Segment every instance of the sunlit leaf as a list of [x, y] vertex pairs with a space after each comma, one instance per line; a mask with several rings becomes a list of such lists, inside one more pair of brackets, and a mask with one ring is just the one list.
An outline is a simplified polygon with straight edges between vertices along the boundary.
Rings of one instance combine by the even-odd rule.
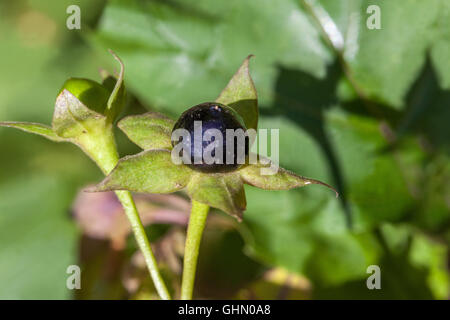
[[275, 7], [272, 0], [248, 1], [217, 0], [213, 6], [206, 0], [192, 2], [178, 0], [169, 2], [151, 1], [109, 1], [99, 22], [98, 29], [91, 40], [105, 48], [112, 48], [122, 57], [127, 68], [128, 84], [140, 96], [159, 110], [167, 110], [174, 114], [179, 114], [188, 107], [204, 101], [212, 101], [223, 88], [245, 56], [255, 54], [255, 60], [252, 75], [260, 92], [259, 97], [262, 103], [267, 104], [274, 99], [274, 90], [279, 66], [299, 68], [317, 77], [325, 76], [327, 63], [331, 61], [331, 54], [320, 38], [320, 34], [296, 0], [280, 0]]
[[431, 50], [431, 58], [435, 69], [439, 77], [441, 87], [445, 89], [450, 89], [450, 59], [448, 58], [450, 55], [450, 1], [441, 1], [441, 7], [437, 21], [436, 26], [437, 30], [437, 34], [436, 39], [433, 44]]
[[[403, 2], [396, 1], [348, 0], [340, 1], [326, 0], [322, 1], [302, 0], [305, 7], [310, 8], [310, 14], [316, 19], [321, 29], [325, 31], [327, 39], [333, 44], [336, 38], [341, 38], [342, 48], [334, 45], [335, 50], [343, 52], [349, 75], [361, 94], [365, 96], [389, 105], [397, 109], [405, 108], [405, 96], [424, 65], [427, 57], [427, 49], [431, 47], [436, 38], [436, 23], [441, 11], [445, 11], [445, 1], [435, 0], [425, 1], [415, 0]], [[443, 41], [441, 46], [435, 48], [435, 57], [442, 60], [446, 45]], [[380, 23], [379, 30], [372, 26], [377, 16]]]

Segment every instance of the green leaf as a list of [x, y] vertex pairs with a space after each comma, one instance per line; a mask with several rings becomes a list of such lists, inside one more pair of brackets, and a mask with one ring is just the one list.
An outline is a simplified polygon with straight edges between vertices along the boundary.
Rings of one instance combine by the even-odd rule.
[[384, 221], [395, 221], [405, 216], [410, 208], [414, 206], [414, 202], [405, 170], [397, 156], [382, 150], [388, 146], [388, 142], [383, 135], [378, 122], [372, 119], [354, 115], [333, 108], [325, 114], [325, 130], [333, 147], [336, 160], [340, 167], [340, 173], [346, 186], [346, 194], [356, 228], [370, 228]]
[[177, 114], [202, 101], [212, 101], [223, 88], [243, 58], [253, 53], [257, 59], [252, 73], [260, 92], [259, 98], [261, 103], [267, 105], [274, 97], [275, 93], [273, 89], [277, 79], [279, 66], [298, 68], [318, 77], [323, 77], [326, 72], [326, 65], [332, 58], [330, 52], [322, 42], [318, 31], [299, 5], [297, 0], [280, 0], [275, 7], [272, 0], [249, 1], [217, 0], [214, 6], [204, 0], [194, 2], [177, 0], [169, 2], [151, 1], [109, 1], [99, 22], [97, 32], [89, 39], [102, 47], [114, 49], [123, 59], [127, 68], [128, 84], [135, 92], [158, 110], [165, 109]]
[[232, 107], [243, 119], [247, 129], [257, 129], [258, 119], [257, 92], [249, 72], [249, 61], [252, 56], [251, 54], [244, 61], [238, 70], [216, 100], [218, 102]]
[[241, 229], [247, 244], [246, 252], [271, 266], [280, 266], [294, 273], [305, 275], [316, 285], [323, 283], [336, 285], [353, 279], [366, 278], [366, 269], [368, 265], [376, 263], [378, 256], [377, 244], [369, 233], [350, 233], [346, 224], [346, 219], [338, 199], [331, 197], [323, 197], [323, 190], [316, 188], [305, 188], [301, 190], [296, 189], [288, 191], [269, 191], [248, 187], [246, 191], [248, 207], [245, 213], [244, 224]]
[[[249, 251], [254, 256], [271, 265], [281, 266], [293, 272], [303, 274], [309, 277], [315, 285], [336, 286], [349, 281], [363, 282], [359, 279], [367, 279], [366, 269], [368, 265], [378, 263], [381, 254], [379, 246], [371, 230], [384, 221], [396, 221], [402, 218], [414, 204], [402, 172], [402, 168], [391, 154], [383, 151], [387, 144], [380, 131], [376, 120], [339, 111], [335, 109], [323, 112], [325, 133], [332, 151], [325, 151], [326, 143], [319, 140], [301, 128], [304, 118], [298, 113], [289, 112], [285, 117], [261, 117], [259, 126], [270, 129], [277, 127], [280, 131], [280, 164], [293, 171], [337, 184], [330, 159], [334, 156], [344, 187], [343, 197], [335, 199], [320, 188], [305, 188], [286, 191], [267, 191], [246, 186], [248, 205], [245, 215], [243, 231]], [[345, 210], [345, 205], [351, 213], [355, 232], [349, 230]], [[324, 157], [325, 152], [330, 152], [331, 156]], [[343, 206], [339, 201], [346, 201]], [[259, 178], [257, 174], [252, 179]]]
[[447, 266], [448, 256], [448, 247], [441, 243], [432, 240], [425, 234], [420, 233], [416, 230], [413, 237], [409, 254], [409, 258], [412, 264], [421, 269], [426, 269], [426, 283], [433, 294], [435, 299], [447, 299], [450, 292], [449, 284], [450, 277]]
[[171, 193], [182, 189], [187, 185], [192, 174], [192, 170], [184, 165], [175, 165], [172, 161], [171, 156], [171, 152], [167, 150], [158, 149], [154, 150], [147, 150], [135, 155], [125, 157], [119, 160], [118, 164], [106, 178], [91, 191], [126, 190], [137, 192], [156, 193]]
[[[436, 40], [436, 22], [441, 11], [445, 11], [445, 1], [436, 0], [424, 1], [419, 0], [403, 1], [346, 0], [342, 1], [325, 0], [319, 1], [304, 0], [303, 2], [320, 25], [327, 35], [327, 39], [337, 52], [342, 52], [350, 77], [363, 95], [398, 109], [403, 109], [406, 105], [404, 99], [414, 81], [419, 74], [427, 58], [427, 51]], [[379, 6], [381, 29], [368, 29], [367, 24], [374, 12], [366, 12], [370, 5]], [[435, 57], [442, 61], [446, 45], [443, 41], [435, 50]]]
[[266, 164], [262, 164], [259, 160], [257, 164], [250, 164], [245, 166], [239, 170], [240, 175], [245, 183], [266, 190], [287, 190], [312, 184], [317, 184], [325, 186], [336, 192], [336, 198], [338, 195], [337, 191], [329, 185], [318, 180], [308, 178], [300, 176], [292, 172], [282, 168], [277, 169], [276, 173], [272, 174], [274, 169], [269, 169], [272, 163], [267, 163], [267, 159], [265, 159]]
[[40, 135], [47, 138], [48, 139], [57, 142], [65, 141], [57, 135], [55, 133], [51, 128], [45, 125], [40, 124], [36, 123], [22, 122], [0, 122], [0, 126], [7, 127], [16, 128], [22, 130], [26, 132], [35, 134]]
[[160, 113], [154, 112], [149, 112], [141, 115], [135, 115], [126, 117], [119, 121], [118, 126], [128, 137], [133, 142], [143, 149], [145, 150], [150, 149], [172, 149], [171, 140], [171, 132], [175, 122], [171, 119]]
[[[66, 270], [69, 265], [78, 264], [77, 248], [80, 234], [79, 230], [68, 215], [74, 196], [79, 188], [93, 179], [97, 179], [100, 175], [94, 164], [77, 150], [68, 144], [50, 143], [41, 138], [16, 133], [11, 130], [0, 130], [0, 144], [4, 153], [1, 158], [0, 183], [0, 241], [3, 248], [0, 253], [0, 281], [6, 284], [0, 288], [0, 299], [72, 299], [73, 291], [59, 285], [67, 280]], [[35, 267], [29, 269], [30, 264]]]
[[450, 59], [448, 58], [450, 55], [450, 3], [447, 1], [441, 1], [441, 7], [437, 21], [436, 25], [437, 31], [437, 35], [435, 40], [431, 49], [431, 58], [435, 69], [439, 77], [440, 86], [444, 89], [450, 89]]
[[322, 284], [316, 286], [312, 296], [313, 299], [391, 299], [446, 299], [449, 293], [448, 280], [448, 271], [446, 267], [447, 249], [445, 245], [434, 241], [420, 232], [416, 229], [403, 224], [397, 225], [386, 224], [381, 227], [377, 237], [380, 251], [379, 260], [373, 263], [381, 268], [381, 290], [368, 290], [366, 283], [368, 275], [336, 286]]
[[219, 174], [205, 174], [197, 172], [191, 176], [191, 179], [187, 187], [188, 196], [197, 201], [219, 209], [235, 217], [240, 221], [242, 218], [242, 214], [246, 207], [246, 202], [244, 189], [239, 174], [235, 173], [221, 175]]
[[70, 92], [68, 90], [64, 89], [58, 96], [56, 101], [52, 124], [53, 129], [58, 136], [65, 138], [74, 138], [88, 133], [105, 121], [105, 117], [103, 115], [93, 111], [88, 108]]

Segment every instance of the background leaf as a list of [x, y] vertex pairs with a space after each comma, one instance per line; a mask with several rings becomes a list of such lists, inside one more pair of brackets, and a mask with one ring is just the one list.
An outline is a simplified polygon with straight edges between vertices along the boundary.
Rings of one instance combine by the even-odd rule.
[[433, 43], [431, 50], [431, 57], [436, 70], [439, 75], [440, 80], [440, 84], [443, 89], [450, 89], [450, 65], [449, 60], [445, 57], [448, 57], [450, 53], [450, 4], [446, 1], [441, 1], [441, 6], [439, 10], [439, 14], [436, 25], [437, 31], [436, 39]]
[[177, 114], [192, 106], [205, 101], [213, 101], [226, 84], [243, 58], [251, 54], [255, 55], [253, 76], [260, 91], [260, 99], [264, 104], [273, 98], [273, 86], [276, 74], [276, 64], [300, 68], [318, 76], [325, 76], [326, 62], [330, 60], [330, 54], [319, 38], [319, 34], [294, 0], [281, 0], [275, 8], [271, 1], [230, 1], [220, 0], [212, 7], [207, 0], [188, 3], [181, 1], [166, 3], [154, 1], [147, 2], [133, 1], [113, 1], [107, 8], [100, 22], [98, 32], [91, 40], [100, 45], [113, 48], [122, 57], [127, 67], [128, 82], [138, 95], [151, 102], [156, 108]]
[[[439, 48], [434, 50], [436, 57], [440, 55], [446, 42], [442, 22], [436, 26], [436, 20], [444, 21], [448, 9], [446, 1], [433, 0], [426, 3], [419, 0], [409, 0], [401, 3], [397, 1], [347, 0], [337, 2], [332, 0], [316, 1], [305, 1], [306, 7], [312, 8], [313, 15], [316, 20], [320, 20], [321, 13], [329, 17], [320, 23], [323, 30], [327, 21], [337, 27], [335, 35], [343, 39], [343, 54], [353, 81], [357, 84], [360, 91], [370, 98], [397, 109], [405, 108], [405, 98], [409, 88], [425, 63], [428, 49], [435, 43], [440, 43]], [[380, 9], [381, 29], [368, 29], [367, 24], [368, 18], [374, 13], [366, 11], [370, 5], [376, 5]], [[444, 65], [439, 64], [438, 70]], [[438, 28], [441, 29], [437, 35]]]

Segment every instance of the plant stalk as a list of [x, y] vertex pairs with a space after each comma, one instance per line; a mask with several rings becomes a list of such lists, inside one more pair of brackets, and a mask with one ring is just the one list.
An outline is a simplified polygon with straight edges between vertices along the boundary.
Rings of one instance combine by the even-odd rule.
[[171, 298], [169, 293], [159, 271], [158, 266], [140, 218], [131, 194], [129, 191], [115, 191], [117, 196], [122, 205], [129, 220], [136, 240], [145, 260], [146, 264], [154, 283], [154, 285], [161, 299], [166, 300], [170, 300]]
[[[166, 286], [159, 271], [157, 263], [149, 242], [132, 196], [129, 191], [114, 191], [124, 209], [131, 226], [135, 238], [142, 253], [155, 287], [161, 299], [166, 300], [170, 300], [171, 298]], [[95, 138], [87, 137], [88, 141], [84, 141], [85, 150], [89, 155], [97, 164], [106, 176], [113, 170], [119, 159], [112, 129], [108, 126], [95, 135]]]
[[186, 239], [183, 266], [181, 293], [181, 300], [191, 300], [193, 295], [193, 291], [195, 280], [196, 270], [200, 245], [201, 240], [207, 217], [208, 216], [209, 206], [198, 202], [192, 199], [192, 205]]

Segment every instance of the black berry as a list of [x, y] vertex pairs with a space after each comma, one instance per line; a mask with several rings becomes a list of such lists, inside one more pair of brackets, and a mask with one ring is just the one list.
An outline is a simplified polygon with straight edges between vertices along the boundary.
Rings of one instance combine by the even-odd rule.
[[[211, 173], [228, 172], [236, 170], [242, 163], [242, 153], [244, 157], [248, 155], [248, 150], [249, 140], [247, 136], [238, 138], [235, 136], [230, 140], [235, 142], [227, 148], [227, 134], [227, 129], [233, 129], [236, 134], [240, 134], [245, 133], [246, 128], [240, 116], [231, 108], [223, 104], [212, 102], [208, 102], [194, 106], [183, 113], [175, 124], [172, 132], [178, 129], [185, 129], [189, 134], [189, 139], [180, 138], [176, 141], [172, 140], [172, 145], [175, 147], [178, 143], [182, 143], [186, 150], [190, 150], [190, 163], [186, 164], [199, 171]], [[222, 144], [218, 140], [216, 145], [208, 146], [215, 141], [214, 137], [209, 136], [204, 134], [210, 129], [217, 129], [222, 135]], [[204, 150], [209, 150], [210, 154], [217, 159], [214, 163], [205, 159], [204, 154]], [[194, 138], [195, 124], [197, 121], [197, 134], [201, 131], [201, 140], [195, 143]], [[215, 153], [215, 147], [222, 149], [222, 155]], [[201, 130], [198, 127], [201, 122]], [[196, 159], [198, 163], [194, 163]]]

